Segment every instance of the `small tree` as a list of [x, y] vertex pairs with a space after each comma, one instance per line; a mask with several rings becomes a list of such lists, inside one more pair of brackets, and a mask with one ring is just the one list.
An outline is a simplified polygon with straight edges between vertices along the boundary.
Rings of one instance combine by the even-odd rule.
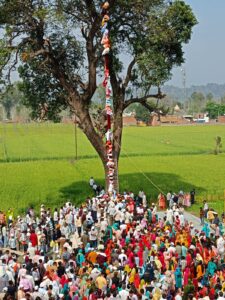
[[210, 118], [212, 119], [216, 119], [220, 116], [225, 114], [225, 105], [223, 104], [219, 104], [215, 102], [208, 102], [205, 108], [205, 111], [208, 112]]
[[189, 100], [189, 107], [190, 107], [189, 111], [192, 113], [199, 113], [204, 111], [205, 105], [205, 100], [206, 100], [204, 95], [200, 92], [193, 92]]
[[0, 97], [0, 103], [1, 103], [6, 115], [6, 118], [10, 120], [12, 117], [11, 113], [13, 108], [19, 105], [21, 105], [24, 96], [22, 92], [19, 90], [17, 82], [13, 85], [8, 86], [1, 94]]
[[214, 154], [216, 155], [222, 152], [221, 148], [222, 150], [222, 138], [219, 136], [218, 135], [215, 139], [216, 145], [215, 144]]
[[169, 109], [168, 107], [164, 106], [158, 107], [158, 104], [152, 101], [148, 101], [146, 104], [146, 106], [140, 105], [142, 104], [137, 104], [135, 107], [135, 117], [137, 121], [141, 121], [148, 125], [151, 123], [152, 116], [150, 112], [157, 112], [157, 114], [160, 120], [160, 115], [164, 115], [168, 113]]
[[141, 121], [148, 125], [150, 120], [150, 114], [148, 109], [143, 106], [139, 104], [138, 104], [136, 108], [136, 116], [135, 116], [137, 121]]

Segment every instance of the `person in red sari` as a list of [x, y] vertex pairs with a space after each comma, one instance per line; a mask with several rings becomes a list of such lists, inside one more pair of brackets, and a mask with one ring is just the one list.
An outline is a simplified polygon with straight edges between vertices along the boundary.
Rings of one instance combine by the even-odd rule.
[[192, 261], [192, 257], [189, 251], [188, 250], [186, 257], [187, 266], [190, 267], [191, 267]]
[[165, 261], [163, 253], [163, 251], [159, 251], [158, 256], [158, 258], [162, 265], [162, 271], [165, 271], [166, 267]]
[[146, 235], [142, 236], [143, 243], [145, 247], [147, 247], [149, 250], [151, 248], [150, 237], [151, 236], [147, 236]]
[[112, 251], [111, 244], [111, 240], [107, 245], [105, 252], [107, 258], [107, 262], [110, 263], [111, 263], [111, 249]]
[[198, 253], [202, 256], [203, 256], [203, 248], [200, 242], [200, 241], [197, 240], [196, 242], [196, 246], [197, 252]]
[[135, 265], [134, 252], [130, 249], [128, 249], [128, 254], [129, 252], [128, 257], [128, 264], [130, 268], [133, 268]]
[[69, 283], [69, 280], [67, 275], [65, 273], [60, 279], [60, 283], [62, 286], [63, 288], [65, 284]]
[[143, 248], [140, 248], [138, 252], [137, 251], [137, 255], [139, 259], [139, 267], [142, 267], [144, 263], [143, 258]]
[[38, 244], [38, 239], [37, 235], [34, 230], [31, 232], [30, 238], [30, 242], [31, 240], [32, 247], [36, 247]]
[[176, 216], [175, 221], [175, 225], [177, 230], [179, 231], [180, 229], [180, 221], [179, 216]]
[[136, 289], [139, 289], [140, 283], [140, 276], [138, 272], [137, 272], [134, 277], [134, 285]]
[[204, 263], [207, 264], [209, 264], [207, 263], [211, 260], [211, 256], [210, 253], [211, 255], [211, 250], [206, 247], [204, 247], [203, 250], [203, 255]]
[[194, 286], [195, 290], [196, 293], [198, 290], [198, 285], [199, 283], [197, 278], [193, 278], [192, 282]]

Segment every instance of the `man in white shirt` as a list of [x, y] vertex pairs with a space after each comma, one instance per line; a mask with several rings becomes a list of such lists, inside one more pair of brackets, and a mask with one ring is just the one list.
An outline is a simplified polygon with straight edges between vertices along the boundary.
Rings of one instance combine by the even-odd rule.
[[98, 233], [95, 227], [96, 226], [92, 226], [92, 227], [89, 233], [89, 238], [91, 246], [92, 247], [96, 247], [97, 245], [97, 239]]
[[184, 226], [185, 220], [184, 221], [184, 216], [181, 212], [179, 215], [180, 223], [181, 226]]
[[19, 271], [18, 274], [18, 280], [19, 280], [23, 277], [21, 276], [25, 276], [27, 272], [25, 263]]
[[120, 253], [118, 257], [120, 262], [121, 262], [122, 266], [124, 266], [127, 259], [127, 255], [124, 253], [124, 249], [121, 250], [121, 255]]
[[167, 215], [166, 221], [170, 223], [172, 226], [173, 222], [173, 210], [170, 208], [168, 209], [167, 210], [166, 217]]
[[5, 269], [5, 271], [8, 276], [9, 281], [12, 281], [14, 285], [15, 281], [14, 276], [14, 272], [11, 270], [10, 270], [9, 266], [6, 266]]
[[59, 217], [57, 208], [56, 208], [53, 215], [53, 219], [55, 223], [58, 223]]
[[115, 212], [114, 216], [115, 222], [120, 223], [122, 215], [121, 214], [121, 208], [120, 208]]
[[172, 195], [171, 191], [169, 191], [166, 196], [167, 202], [169, 207], [170, 200], [172, 196]]
[[224, 237], [220, 236], [217, 241], [217, 248], [219, 253], [222, 258], [224, 257], [225, 251], [225, 242]]
[[182, 300], [182, 293], [179, 289], [177, 293], [176, 292], [175, 300]]
[[143, 193], [142, 202], [144, 208], [148, 207], [147, 206], [147, 198], [145, 193]]
[[90, 278], [92, 278], [93, 281], [95, 281], [97, 277], [101, 274], [101, 271], [96, 267], [91, 271]]
[[89, 181], [90, 188], [91, 187], [93, 187], [94, 183], [94, 178], [92, 176]]
[[203, 209], [205, 217], [206, 218], [207, 217], [207, 213], [209, 209], [208, 204], [205, 199], [203, 202], [203, 205], [204, 203]]
[[126, 289], [126, 285], [122, 285], [122, 289], [119, 293], [119, 296], [121, 300], [127, 299], [127, 298], [129, 295], [129, 293]]

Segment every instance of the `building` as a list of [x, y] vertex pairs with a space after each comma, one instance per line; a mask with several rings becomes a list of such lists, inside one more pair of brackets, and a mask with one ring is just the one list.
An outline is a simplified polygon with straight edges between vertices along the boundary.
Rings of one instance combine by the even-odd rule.
[[137, 121], [135, 117], [135, 114], [134, 113], [130, 113], [128, 114], [124, 114], [123, 117], [123, 125], [126, 126], [135, 126], [137, 125]]
[[219, 116], [218, 118], [218, 122], [221, 123], [225, 123], [225, 115], [223, 116]]
[[159, 118], [158, 115], [155, 115], [151, 117], [150, 125], [153, 126], [160, 126], [162, 124], [173, 124], [177, 125], [184, 124], [190, 124], [190, 120], [183, 118], [182, 116], [172, 115], [161, 116], [159, 120]]

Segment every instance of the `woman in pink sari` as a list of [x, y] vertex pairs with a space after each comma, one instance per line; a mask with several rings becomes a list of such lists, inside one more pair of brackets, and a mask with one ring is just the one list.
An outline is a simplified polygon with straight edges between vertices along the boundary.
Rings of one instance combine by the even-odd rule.
[[185, 266], [183, 280], [183, 284], [184, 286], [188, 284], [188, 282], [190, 275], [190, 268], [187, 266], [186, 268]]

